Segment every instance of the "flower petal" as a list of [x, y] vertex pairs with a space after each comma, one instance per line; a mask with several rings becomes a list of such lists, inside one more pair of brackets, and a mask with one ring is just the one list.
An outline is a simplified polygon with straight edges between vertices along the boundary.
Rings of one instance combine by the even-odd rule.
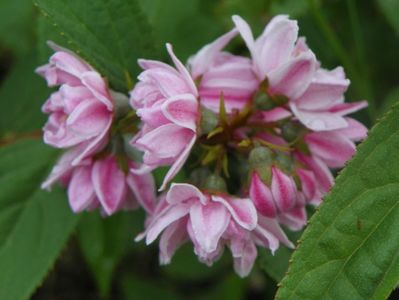
[[108, 88], [104, 80], [97, 72], [93, 71], [91, 72], [87, 72], [83, 74], [82, 73], [81, 79], [83, 84], [92, 92], [94, 96], [106, 106], [109, 111], [113, 111], [113, 105], [114, 107], [113, 101], [109, 93]]
[[196, 187], [190, 184], [184, 183], [172, 183], [172, 184], [166, 196], [166, 201], [170, 204], [176, 204], [174, 205], [184, 202], [188, 202], [192, 200], [197, 200], [201, 202], [201, 203], [205, 205], [208, 201], [207, 197]]
[[188, 214], [190, 210], [190, 204], [181, 204], [177, 205], [172, 205], [165, 209], [163, 209], [161, 214], [155, 215], [152, 223], [148, 227], [146, 237], [146, 243], [147, 245], [153, 242], [164, 229], [174, 222], [182, 218]]
[[262, 182], [257, 172], [253, 172], [249, 192], [250, 197], [254, 204], [258, 212], [263, 215], [272, 218], [276, 216], [276, 209], [272, 193], [268, 187]]
[[106, 214], [110, 215], [117, 211], [120, 207], [126, 195], [126, 188], [125, 175], [122, 170], [120, 170], [116, 161], [111, 155], [107, 157], [96, 161], [93, 166], [92, 175], [92, 180], [95, 192], [106, 213]]
[[252, 269], [256, 259], [257, 255], [257, 250], [255, 245], [252, 241], [248, 241], [245, 245], [243, 252], [243, 255], [240, 257], [235, 257], [234, 260], [234, 269], [237, 274], [242, 278], [248, 276]]
[[192, 226], [193, 231], [195, 235], [196, 239], [200, 246], [206, 253], [210, 253], [216, 250], [220, 239], [222, 235], [226, 229], [229, 223], [230, 219], [230, 215], [227, 209], [222, 204], [215, 202], [210, 202], [205, 205], [199, 202], [192, 204], [190, 211], [190, 218]]
[[269, 72], [278, 67], [287, 60], [289, 59], [294, 48], [298, 35], [298, 28], [297, 21], [289, 20], [288, 16], [280, 15], [275, 17], [269, 22], [261, 36], [256, 40], [255, 44], [258, 54], [257, 68], [262, 80], [266, 77]]
[[170, 98], [165, 101], [162, 106], [162, 111], [164, 115], [167, 119], [175, 124], [179, 125], [183, 127], [188, 128], [196, 132], [196, 124], [199, 117], [198, 109], [199, 104], [196, 98], [191, 94], [182, 94]]
[[272, 169], [272, 176], [271, 189], [276, 206], [281, 213], [290, 209], [295, 205], [296, 197], [296, 187], [294, 182], [292, 178], [281, 171], [277, 168], [273, 166]]
[[191, 152], [191, 150], [194, 145], [196, 141], [196, 136], [197, 135], [193, 134], [191, 141], [187, 144], [185, 149], [181, 152], [179, 156], [170, 168], [165, 176], [161, 186], [158, 191], [160, 191], [164, 190], [169, 181], [177, 174], [182, 167], [186, 161]]
[[311, 51], [307, 51], [281, 65], [281, 67], [275, 69], [270, 72], [268, 76], [269, 82], [269, 92], [274, 95], [283, 95], [291, 99], [296, 99], [302, 95], [308, 87], [314, 75], [316, 64], [316, 59], [314, 55]]
[[70, 205], [72, 209], [75, 213], [82, 211], [91, 205], [95, 198], [95, 194], [91, 178], [92, 165], [87, 166], [77, 167], [74, 171], [69, 184], [68, 189], [68, 197]]
[[257, 221], [257, 216], [256, 209], [254, 205], [250, 199], [237, 199], [233, 198], [225, 199], [225, 198], [213, 195], [212, 197], [212, 201], [220, 203], [224, 205], [227, 209], [233, 218], [239, 225], [248, 230], [252, 230], [256, 227]]
[[186, 226], [187, 220], [183, 219], [176, 221], [168, 226], [165, 230], [161, 236], [159, 244], [160, 254], [159, 253], [160, 259], [160, 264], [165, 265], [170, 263], [172, 257], [177, 249], [187, 240], [188, 236]]
[[126, 178], [127, 183], [135, 197], [135, 198], [146, 211], [148, 213], [153, 213], [155, 208], [156, 197], [155, 193], [156, 189], [154, 180], [151, 173], [137, 175], [133, 173], [129, 173]]
[[198, 96], [198, 92], [195, 84], [191, 76], [186, 68], [176, 56], [173, 51], [172, 45], [168, 43], [167, 42], [166, 47], [168, 52], [177, 69], [184, 79], [186, 83], [190, 89], [191, 93], [195, 96]]
[[356, 149], [354, 143], [345, 136], [341, 134], [336, 132], [331, 131], [329, 132], [314, 132], [306, 135], [305, 140], [311, 152], [316, 155], [320, 158], [330, 167], [342, 167], [354, 154]]
[[194, 79], [202, 75], [206, 72], [210, 65], [212, 65], [215, 59], [215, 57], [230, 41], [233, 38], [237, 35], [237, 29], [234, 29], [221, 36], [211, 43], [206, 45], [199, 50], [194, 56], [190, 57], [188, 63], [190, 67], [192, 75]]

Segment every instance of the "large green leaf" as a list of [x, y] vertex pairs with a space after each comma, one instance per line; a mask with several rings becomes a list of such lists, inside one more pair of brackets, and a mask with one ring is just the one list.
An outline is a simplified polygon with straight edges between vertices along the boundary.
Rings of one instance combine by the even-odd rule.
[[399, 19], [398, 15], [399, 9], [399, 1], [395, 0], [377, 0], [378, 3], [381, 10], [387, 19], [388, 21], [395, 30], [398, 35], [399, 35]]
[[106, 218], [101, 217], [97, 211], [92, 213], [86, 213], [82, 218], [79, 224], [78, 231], [79, 244], [81, 248], [86, 261], [94, 276], [101, 295], [106, 299], [109, 295], [112, 281], [115, 269], [125, 253], [136, 245], [133, 241], [133, 236], [142, 230], [142, 225], [144, 221], [143, 215], [138, 212], [121, 212], [113, 216]]
[[385, 299], [399, 280], [399, 155], [399, 108], [397, 104], [371, 131], [368, 138], [359, 148], [358, 153], [339, 176], [334, 187], [321, 206], [318, 212], [311, 218], [310, 223], [303, 236], [302, 241], [292, 257], [293, 261], [285, 277], [277, 294], [278, 299]]
[[54, 160], [56, 152], [44, 146], [38, 141], [25, 141], [0, 149], [0, 271], [0, 299], [26, 299], [42, 281], [47, 272], [54, 262], [74, 227], [76, 223], [77, 218], [73, 216], [69, 209], [63, 192], [59, 190], [50, 193], [39, 190], [40, 183], [47, 174], [49, 166]]
[[35, 135], [40, 134], [40, 132], [33, 132], [41, 127], [44, 123], [45, 117], [40, 108], [46, 99], [50, 91], [47, 87], [45, 81], [41, 77], [34, 73], [34, 69], [38, 66], [38, 60], [35, 52], [31, 52], [19, 60], [6, 79], [0, 87], [0, 135], [8, 134], [8, 138], [12, 138], [15, 133], [30, 131], [30, 134]]
[[151, 30], [146, 18], [141, 12], [136, 0], [98, 0], [92, 1], [70, 0], [63, 1], [53, 0], [37, 0], [39, 7], [48, 18], [60, 35], [65, 37], [66, 44], [62, 45], [73, 50], [83, 57], [96, 68], [104, 76], [108, 78], [112, 87], [121, 91], [128, 91], [132, 86], [132, 81], [136, 76], [138, 71], [137, 58], [144, 57], [150, 57], [154, 55], [153, 39], [151, 34]]
[[34, 40], [33, 30], [34, 18], [34, 7], [31, 0], [0, 0], [0, 45], [9, 48], [17, 55], [26, 54], [32, 47]]
[[[212, 10], [216, 3], [215, 1], [207, 1], [191, 0], [189, 6], [186, 0], [171, 0], [167, 1], [161, 0], [139, 0], [142, 7], [150, 22], [154, 29], [154, 34], [157, 40], [158, 47], [161, 48], [162, 54], [166, 55], [165, 43], [168, 42], [173, 44], [175, 52], [180, 59], [184, 61], [191, 55], [195, 54], [201, 47], [210, 42], [224, 32], [219, 21], [211, 16], [206, 10]], [[233, 25], [231, 21], [230, 28]]]

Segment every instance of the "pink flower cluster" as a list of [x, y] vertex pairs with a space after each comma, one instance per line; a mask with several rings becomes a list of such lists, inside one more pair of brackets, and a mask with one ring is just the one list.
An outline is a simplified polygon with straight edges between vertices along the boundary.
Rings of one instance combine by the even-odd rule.
[[[69, 202], [74, 212], [99, 208], [104, 214], [110, 215], [121, 209], [132, 209], [140, 205], [148, 212], [145, 230], [136, 238], [150, 244], [160, 237], [160, 262], [167, 265], [176, 251], [184, 242], [191, 242], [200, 261], [210, 265], [221, 256], [226, 247], [233, 257], [235, 271], [241, 276], [249, 275], [257, 256], [257, 247], [267, 248], [274, 252], [282, 244], [293, 247], [281, 227], [300, 231], [307, 222], [307, 205], [318, 206], [333, 184], [333, 177], [330, 168], [341, 168], [356, 152], [356, 143], [366, 137], [368, 131], [362, 124], [347, 115], [367, 106], [367, 102], [344, 103], [344, 95], [350, 83], [341, 67], [331, 70], [324, 69], [303, 38], [298, 37], [298, 23], [281, 14], [273, 18], [259, 37], [255, 39], [248, 24], [239, 16], [233, 16], [234, 28], [200, 50], [188, 60], [187, 67], [176, 57], [169, 43], [166, 47], [174, 66], [158, 61], [141, 59], [137, 62], [143, 70], [138, 76], [138, 81], [129, 96], [132, 111], [122, 116], [117, 113], [116, 92], [110, 90], [104, 78], [88, 64], [72, 53], [57, 46], [49, 64], [37, 69], [50, 86], [60, 86], [44, 104], [42, 111], [50, 115], [44, 130], [44, 142], [55, 147], [67, 149], [43, 185], [46, 189], [57, 181], [68, 187]], [[240, 37], [249, 49], [250, 57], [236, 55], [223, 50], [234, 37]], [[169, 168], [160, 185], [157, 193], [151, 173], [164, 166]], [[186, 176], [186, 183], [172, 182], [181, 170]], [[128, 121], [133, 125], [126, 128], [119, 125]]]

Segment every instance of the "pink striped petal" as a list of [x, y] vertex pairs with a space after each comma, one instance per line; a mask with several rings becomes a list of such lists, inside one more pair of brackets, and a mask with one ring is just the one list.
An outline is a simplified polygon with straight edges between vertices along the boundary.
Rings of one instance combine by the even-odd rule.
[[280, 15], [275, 17], [269, 22], [261, 36], [256, 40], [255, 45], [259, 56], [256, 67], [259, 71], [260, 78], [264, 79], [269, 72], [276, 68], [289, 59], [293, 50], [298, 34], [298, 28], [297, 21], [289, 20], [288, 16]]
[[138, 175], [131, 173], [130, 172], [126, 178], [127, 183], [129, 186], [135, 198], [145, 210], [148, 213], [153, 213], [155, 208], [156, 198], [155, 194], [156, 190], [155, 183], [151, 173], [146, 174]]
[[276, 208], [274, 203], [273, 196], [270, 190], [261, 180], [258, 174], [255, 171], [252, 175], [252, 177], [249, 192], [250, 197], [254, 204], [258, 212], [263, 215], [272, 218], [276, 216]]
[[349, 125], [345, 128], [340, 129], [336, 132], [338, 132], [353, 141], [359, 141], [363, 139], [367, 136], [368, 129], [362, 124], [356, 120], [348, 117], [346, 118], [345, 118], [348, 124]]
[[190, 184], [184, 183], [172, 183], [172, 184], [166, 196], [166, 200], [169, 204], [173, 204], [175, 205], [184, 202], [195, 201], [199, 201], [204, 205], [208, 203], [208, 200], [206, 196], [196, 187]]
[[149, 107], [145, 107], [141, 108], [136, 111], [137, 114], [140, 118], [142, 122], [143, 122], [150, 127], [155, 128], [170, 123], [170, 122], [165, 116], [162, 110], [162, 103], [159, 102]]
[[89, 155], [101, 150], [106, 144], [108, 142], [107, 137], [110, 128], [113, 120], [112, 118], [109, 118], [108, 122], [101, 134], [100, 134], [92, 140], [88, 140], [87, 142], [82, 143], [82, 149], [83, 149], [77, 157], [72, 161], [72, 165], [76, 166], [77, 165], [85, 158], [89, 156]]
[[56, 51], [50, 58], [50, 63], [55, 65], [55, 67], [74, 76], [78, 78], [80, 78], [81, 74], [92, 70], [90, 66], [74, 55], [70, 53], [62, 51]]
[[321, 192], [325, 193], [329, 191], [334, 182], [333, 176], [332, 176], [331, 172], [325, 163], [320, 159], [314, 156], [309, 156], [298, 153], [296, 153], [296, 157], [303, 163], [307, 166], [314, 172], [316, 179], [320, 186]]
[[162, 111], [164, 115], [167, 119], [175, 124], [179, 125], [183, 127], [188, 128], [196, 132], [196, 125], [199, 115], [198, 109], [199, 104], [196, 98], [191, 94], [182, 94], [170, 98], [162, 104]]
[[138, 139], [135, 144], [147, 150], [155, 155], [159, 158], [173, 158], [179, 155], [185, 148], [192, 138], [193, 134], [193, 131], [175, 124], [170, 123], [161, 126], [145, 134]]
[[146, 243], [147, 245], [153, 242], [163, 230], [169, 226], [174, 222], [182, 218], [188, 214], [190, 210], [191, 204], [180, 204], [178, 205], [172, 205], [167, 208], [162, 210], [162, 213], [155, 216], [153, 220], [148, 227], [146, 238]]
[[299, 108], [291, 101], [290, 107], [293, 112], [300, 122], [308, 128], [315, 131], [319, 131], [334, 130], [347, 127], [348, 125], [347, 121], [341, 115], [331, 113], [327, 111], [311, 111], [303, 110]]
[[87, 166], [77, 167], [74, 171], [69, 184], [68, 189], [68, 197], [70, 205], [72, 209], [75, 213], [80, 212], [90, 206], [95, 199], [95, 194], [91, 178], [92, 165]]
[[295, 99], [301, 96], [309, 86], [314, 75], [316, 64], [316, 59], [314, 55], [310, 50], [301, 54], [285, 63], [278, 68], [270, 72], [268, 76], [269, 82], [269, 92], [275, 95], [275, 94], [287, 96], [290, 99]]
[[94, 96], [106, 106], [109, 111], [113, 111], [114, 104], [108, 90], [108, 88], [104, 80], [97, 72], [93, 71], [91, 72], [87, 72], [83, 74], [82, 73], [81, 79], [83, 84], [92, 92]]
[[106, 129], [110, 119], [112, 119], [112, 114], [105, 108], [103, 104], [94, 99], [88, 99], [79, 104], [68, 117], [66, 121], [67, 128], [73, 131], [77, 135], [84, 137], [86, 139], [98, 136]]
[[338, 104], [331, 108], [330, 111], [331, 112], [338, 114], [342, 116], [353, 113], [364, 108], [368, 106], [368, 102], [366, 101], [358, 101], [360, 102], [348, 103], [344, 103]]
[[306, 210], [303, 206], [299, 208], [295, 208], [290, 211], [283, 214], [279, 216], [279, 221], [290, 229], [294, 231], [296, 231], [300, 230], [306, 225], [307, 221], [307, 217]]
[[159, 253], [160, 259], [160, 264], [165, 265], [170, 263], [172, 257], [177, 249], [187, 240], [188, 236], [186, 226], [187, 220], [183, 219], [176, 221], [168, 226], [165, 230], [161, 236], [159, 244], [160, 254]]
[[316, 193], [317, 186], [316, 185], [316, 180], [313, 172], [308, 170], [302, 169], [297, 169], [296, 173], [297, 173], [300, 179], [303, 193], [307, 198], [307, 200], [311, 200], [315, 197]]
[[257, 62], [257, 55], [255, 47], [255, 43], [253, 35], [251, 30], [249, 26], [241, 17], [237, 15], [232, 15], [232, 19], [235, 25], [241, 36], [245, 42], [247, 47], [250, 52], [253, 59]]
[[191, 150], [194, 145], [196, 141], [196, 136], [197, 135], [193, 134], [192, 135], [191, 141], [187, 144], [185, 149], [181, 152], [179, 156], [170, 168], [165, 176], [161, 186], [158, 191], [163, 191], [168, 183], [180, 170], [186, 161], [189, 156], [191, 152]]
[[281, 107], [277, 107], [268, 111], [262, 111], [261, 113], [261, 117], [264, 122], [276, 122], [291, 116], [292, 114], [287, 110]]
[[[278, 241], [290, 248], [294, 248], [293, 244], [288, 238], [284, 232], [281, 228], [277, 220], [273, 218], [273, 219], [261, 216], [260, 216], [258, 220], [258, 225], [256, 229], [259, 232], [265, 234], [265, 237], [267, 237], [266, 233], [273, 236]], [[271, 250], [273, 254], [275, 250], [277, 250], [279, 245], [277, 243], [277, 247], [269, 247]]]
[[331, 131], [329, 132], [323, 132], [319, 133], [315, 132], [305, 135], [305, 140], [309, 148], [312, 153], [320, 158], [330, 167], [342, 167], [354, 154], [356, 149], [354, 143], [350, 141], [347, 137], [341, 134], [336, 132]]
[[244, 248], [243, 255], [240, 257], [235, 257], [234, 260], [234, 269], [237, 274], [242, 278], [248, 276], [252, 269], [256, 259], [257, 255], [257, 250], [255, 244], [252, 242], [247, 242]]
[[44, 189], [51, 190], [52, 185], [63, 177], [69, 177], [74, 167], [72, 165], [72, 161], [78, 156], [81, 151], [81, 147], [75, 147], [65, 152], [60, 158], [55, 165], [46, 179], [41, 185], [41, 188]]
[[331, 71], [320, 69], [316, 71], [315, 76], [312, 82], [308, 88], [302, 96], [294, 100], [295, 104], [302, 110], [327, 110], [330, 108], [338, 101], [342, 98], [350, 83], [350, 81], [344, 77], [338, 76], [337, 77], [337, 73], [343, 68], [338, 67], [338, 68]]
[[195, 84], [191, 76], [186, 68], [176, 56], [173, 51], [173, 48], [171, 44], [167, 43], [166, 46], [168, 52], [177, 69], [182, 76], [190, 90], [190, 91], [194, 96], [198, 96], [198, 92]]
[[281, 213], [290, 209], [295, 205], [296, 197], [296, 187], [294, 182], [292, 178], [281, 171], [276, 167], [272, 166], [272, 176], [271, 189], [276, 206]]
[[199, 50], [194, 56], [190, 57], [188, 63], [190, 67], [192, 76], [196, 79], [198, 77], [204, 74], [208, 69], [210, 65], [214, 62], [216, 55], [220, 53], [220, 52], [230, 41], [233, 38], [237, 35], [237, 29], [234, 29], [221, 36], [211, 43], [206, 45]]
[[103, 207], [106, 214], [110, 215], [117, 211], [120, 207], [126, 195], [126, 188], [125, 175], [122, 170], [120, 170], [116, 161], [113, 157], [110, 156], [100, 160], [98, 160], [94, 163], [92, 173], [92, 180], [94, 188], [96, 195], [100, 202]]
[[242, 227], [248, 230], [252, 230], [256, 227], [257, 221], [257, 216], [256, 209], [254, 205], [250, 199], [233, 199], [235, 198], [225, 199], [225, 198], [213, 195], [212, 197], [212, 201], [220, 203], [224, 205], [227, 209], [235, 221]]
[[190, 211], [190, 218], [194, 235], [195, 235], [196, 239], [203, 251], [210, 253], [216, 250], [220, 239], [222, 235], [225, 231], [229, 223], [230, 219], [230, 215], [227, 209], [222, 204], [215, 202], [210, 202], [205, 205], [199, 202], [192, 204]]

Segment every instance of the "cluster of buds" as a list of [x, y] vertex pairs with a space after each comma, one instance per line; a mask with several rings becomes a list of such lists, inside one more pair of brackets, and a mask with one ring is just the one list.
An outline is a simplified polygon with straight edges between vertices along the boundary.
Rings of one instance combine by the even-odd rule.
[[[301, 230], [307, 221], [306, 205], [317, 206], [333, 184], [333, 176], [329, 168], [341, 168], [355, 152], [355, 143], [366, 136], [367, 128], [347, 115], [365, 107], [368, 102], [344, 103], [344, 94], [350, 84], [341, 67], [331, 70], [323, 69], [303, 38], [298, 38], [298, 23], [282, 15], [273, 18], [259, 37], [255, 40], [248, 24], [238, 16], [233, 16], [234, 29], [202, 48], [184, 64], [176, 57], [170, 44], [165, 45], [174, 66], [158, 61], [141, 59], [137, 62], [143, 70], [129, 97], [110, 89], [105, 79], [88, 64], [71, 52], [54, 45], [55, 54], [50, 58], [50, 63], [37, 69], [50, 86], [61, 86], [44, 104], [42, 111], [50, 115], [44, 130], [44, 142], [55, 147], [67, 149], [42, 187], [49, 188], [57, 181], [67, 187], [70, 205], [74, 212], [99, 208], [103, 215], [110, 215], [121, 209], [144, 208], [147, 214], [145, 229], [136, 239], [150, 244], [160, 236], [160, 262], [167, 265], [175, 252], [183, 243], [190, 241], [199, 260], [210, 265], [220, 257], [227, 246], [233, 257], [235, 270], [241, 277], [249, 274], [257, 256], [257, 247], [267, 248], [274, 252], [281, 243], [289, 247], [294, 247], [282, 229]], [[250, 57], [239, 56], [222, 50], [237, 36], [241, 36], [249, 51]], [[154, 170], [165, 166], [169, 168], [158, 191], [151, 174]], [[177, 183], [173, 180], [179, 172], [184, 172], [186, 181]]]

